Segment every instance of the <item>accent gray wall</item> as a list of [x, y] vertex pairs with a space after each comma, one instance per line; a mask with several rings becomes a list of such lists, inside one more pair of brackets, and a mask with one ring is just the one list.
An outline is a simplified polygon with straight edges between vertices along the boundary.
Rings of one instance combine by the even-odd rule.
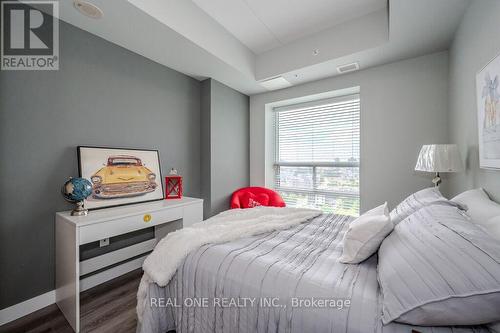
[[257, 186], [266, 185], [266, 147], [266, 117], [265, 104], [352, 87], [359, 86], [361, 99], [361, 167], [360, 172], [361, 212], [365, 211], [387, 201], [392, 208], [409, 194], [425, 187], [431, 186], [432, 175], [415, 173], [414, 169], [419, 151], [423, 144], [438, 143], [446, 143], [448, 136], [447, 130], [448, 90], [448, 52], [442, 52], [371, 68], [340, 76], [317, 81], [272, 92], [251, 96], [250, 101], [250, 166], [251, 184]]
[[450, 142], [458, 144], [463, 158], [466, 162], [466, 171], [452, 176], [449, 184], [450, 194], [454, 195], [462, 191], [473, 188], [484, 187], [494, 200], [500, 201], [500, 171], [480, 169], [479, 164], [476, 93], [475, 81], [477, 72], [496, 56], [500, 54], [500, 40], [498, 36], [500, 17], [500, 2], [496, 0], [483, 0], [479, 1], [472, 1], [458, 29], [450, 51], [449, 102], [450, 100], [449, 115]]
[[71, 208], [60, 195], [60, 187], [68, 177], [77, 175], [76, 145], [92, 145], [159, 149], [163, 175], [173, 166], [184, 176], [185, 195], [200, 196], [200, 83], [195, 80], [83, 31], [61, 22], [60, 27], [60, 71], [1, 71], [0, 76], [0, 280], [0, 309], [54, 289], [54, 212]]
[[202, 191], [206, 200], [204, 210], [205, 217], [209, 217], [229, 208], [230, 198], [231, 193], [239, 188], [248, 186], [249, 182], [249, 97], [238, 92], [211, 78], [202, 82], [202, 144]]

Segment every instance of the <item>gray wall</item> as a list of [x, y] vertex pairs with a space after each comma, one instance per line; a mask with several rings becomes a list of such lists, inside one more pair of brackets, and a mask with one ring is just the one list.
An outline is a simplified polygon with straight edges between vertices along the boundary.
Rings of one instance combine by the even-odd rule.
[[202, 191], [206, 200], [204, 215], [208, 217], [228, 209], [231, 193], [238, 188], [248, 186], [249, 182], [249, 97], [234, 90], [213, 79], [202, 81], [202, 144]]
[[60, 70], [51, 72], [35, 71], [0, 72], [0, 309], [54, 289], [54, 212], [71, 208], [59, 195], [60, 186], [68, 177], [77, 175], [76, 145], [94, 145], [159, 149], [163, 174], [175, 166], [185, 178], [185, 195], [200, 196], [200, 83], [195, 80], [85, 32], [61, 22], [60, 31]]
[[449, 191], [452, 195], [471, 188], [484, 187], [496, 201], [500, 201], [500, 171], [479, 169], [477, 119], [476, 94], [475, 80], [476, 73], [484, 67], [491, 59], [500, 54], [500, 39], [498, 35], [500, 28], [500, 0], [482, 0], [480, 1], [472, 1], [457, 32], [450, 51], [449, 106], [449, 116], [450, 142], [458, 144], [463, 158], [466, 162], [466, 172], [459, 174], [453, 175], [449, 184]]
[[361, 169], [360, 173], [361, 201], [361, 210], [364, 211], [386, 201], [393, 207], [409, 194], [419, 189], [432, 185], [430, 175], [415, 174], [414, 169], [419, 150], [423, 144], [438, 143], [446, 143], [448, 138], [447, 127], [448, 93], [448, 52], [442, 52], [359, 71], [354, 73], [317, 81], [277, 91], [250, 96], [250, 168], [251, 184], [257, 186], [266, 184], [266, 140], [266, 116], [265, 105], [269, 103], [351, 87], [360, 86], [361, 104]]

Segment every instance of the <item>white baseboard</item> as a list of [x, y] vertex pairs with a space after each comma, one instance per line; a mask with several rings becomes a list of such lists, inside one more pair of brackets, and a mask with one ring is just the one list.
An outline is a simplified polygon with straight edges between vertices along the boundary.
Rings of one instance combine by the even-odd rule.
[[50, 305], [55, 303], [55, 289], [46, 293], [27, 300], [4, 309], [0, 310], [0, 326], [22, 317]]

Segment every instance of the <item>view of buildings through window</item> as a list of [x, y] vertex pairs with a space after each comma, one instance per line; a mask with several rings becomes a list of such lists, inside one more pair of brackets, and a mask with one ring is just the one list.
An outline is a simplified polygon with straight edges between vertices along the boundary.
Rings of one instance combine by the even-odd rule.
[[317, 208], [323, 211], [355, 216], [359, 215], [360, 200], [359, 195], [360, 130], [360, 100], [359, 95], [351, 95], [343, 97], [299, 105], [294, 105], [275, 109], [275, 125], [276, 133], [275, 188], [283, 197], [288, 206]]

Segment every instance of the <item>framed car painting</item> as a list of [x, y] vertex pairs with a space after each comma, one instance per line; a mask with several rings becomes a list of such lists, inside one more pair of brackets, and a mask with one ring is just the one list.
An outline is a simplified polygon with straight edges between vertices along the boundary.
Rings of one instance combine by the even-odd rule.
[[499, 91], [500, 69], [500, 54], [487, 64], [476, 76], [476, 85], [478, 120], [479, 150], [480, 167], [490, 169], [500, 169], [500, 95]]
[[84, 207], [88, 209], [95, 209], [164, 199], [164, 195], [160, 167], [159, 154], [157, 150], [148, 150], [79, 146], [78, 151], [79, 176], [88, 179], [92, 184], [92, 194], [84, 201]]

